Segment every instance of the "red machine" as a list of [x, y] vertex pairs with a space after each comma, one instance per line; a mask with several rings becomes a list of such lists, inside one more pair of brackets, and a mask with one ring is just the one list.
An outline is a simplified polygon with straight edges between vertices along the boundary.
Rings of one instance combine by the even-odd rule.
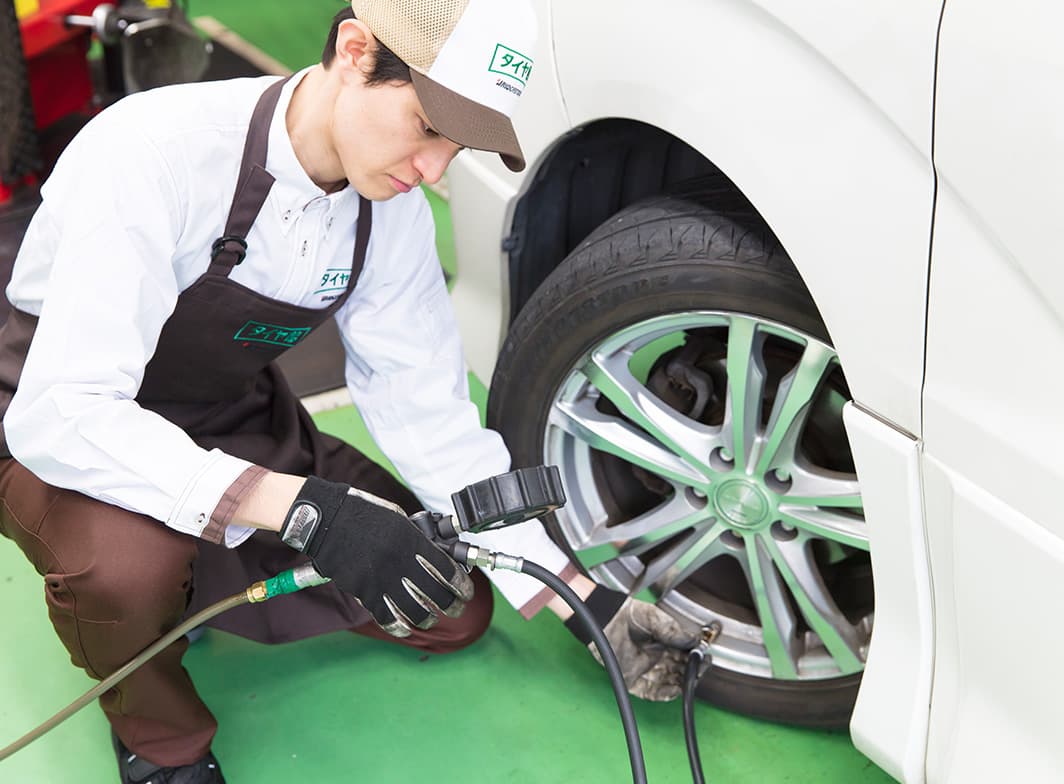
[[[179, 4], [166, 0], [128, 0], [119, 6], [97, 0], [13, 0], [18, 35], [0, 23], [0, 39], [6, 34], [21, 40], [0, 41], [0, 47], [16, 52], [20, 41], [23, 61], [14, 63], [13, 72], [1, 76], [5, 90], [0, 91], [0, 112], [18, 113], [22, 126], [1, 129], [12, 138], [0, 139], [0, 205], [9, 200], [15, 187], [36, 180], [41, 162], [28, 163], [40, 134], [71, 115], [89, 115], [106, 100], [130, 91], [198, 78], [206, 68], [208, 47], [189, 24]], [[93, 78], [93, 68], [88, 55], [94, 36], [102, 45], [103, 84]], [[1, 7], [12, 0], [0, 0], [0, 21], [10, 26], [10, 8]]]
[[96, 7], [101, 4], [96, 0], [25, 0], [16, 4], [16, 12], [23, 12], [20, 18], [23, 52], [27, 64], [29, 87], [38, 129], [45, 128], [68, 114], [89, 110], [93, 95], [93, 87], [87, 57], [92, 35], [92, 28], [66, 25], [65, 19], [70, 16], [91, 17]]

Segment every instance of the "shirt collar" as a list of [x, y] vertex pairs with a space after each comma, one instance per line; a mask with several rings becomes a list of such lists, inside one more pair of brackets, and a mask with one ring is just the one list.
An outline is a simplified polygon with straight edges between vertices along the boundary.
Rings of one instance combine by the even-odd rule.
[[310, 66], [294, 74], [284, 86], [271, 122], [266, 168], [275, 179], [270, 198], [279, 219], [282, 233], [286, 235], [294, 224], [299, 213], [313, 200], [324, 197], [329, 200], [329, 213], [347, 204], [353, 199], [354, 190], [349, 184], [336, 193], [327, 194], [313, 182], [298, 160], [287, 131], [286, 114], [296, 87], [314, 66]]

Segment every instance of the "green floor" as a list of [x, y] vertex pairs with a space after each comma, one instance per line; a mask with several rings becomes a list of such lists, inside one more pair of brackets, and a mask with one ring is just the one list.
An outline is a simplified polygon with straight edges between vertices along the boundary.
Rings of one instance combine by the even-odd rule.
[[[185, 663], [221, 725], [214, 745], [230, 784], [310, 782], [473, 782], [614, 784], [629, 780], [626, 751], [607, 677], [548, 611], [528, 623], [500, 600], [488, 635], [471, 649], [445, 657], [428, 657], [409, 650], [341, 633], [287, 645], [267, 648], [213, 630], [191, 648]], [[71, 665], [47, 622], [40, 580], [10, 542], [0, 539], [0, 607], [6, 622], [4, 655], [0, 661], [0, 747], [43, 720], [92, 684]], [[826, 782], [857, 784], [891, 781], [853, 748], [847, 735], [806, 731], [748, 720], [700, 704], [696, 716], [709, 783]], [[0, 765], [0, 782], [15, 784], [108, 784], [117, 780], [105, 719], [92, 705], [45, 738]], [[192, 14], [213, 16], [294, 69], [317, 58], [330, 16], [343, 5], [335, 0], [303, 0], [298, 6], [235, 0], [193, 0]], [[689, 781], [679, 706], [638, 702], [636, 707], [651, 784]], [[340, 409], [317, 417], [322, 428], [363, 445], [367, 443], [352, 409]], [[449, 230], [444, 205], [435, 204], [441, 220], [441, 252], [449, 263]]]

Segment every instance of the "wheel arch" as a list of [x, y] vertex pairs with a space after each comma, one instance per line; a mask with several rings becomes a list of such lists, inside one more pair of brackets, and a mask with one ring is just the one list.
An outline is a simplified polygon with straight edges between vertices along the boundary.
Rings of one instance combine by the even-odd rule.
[[507, 257], [511, 324], [545, 278], [599, 225], [612, 215], [639, 200], [671, 191], [693, 181], [712, 181], [719, 191], [726, 191], [730, 199], [745, 199], [740, 191], [713, 162], [687, 142], [654, 125], [637, 120], [617, 117], [593, 121], [566, 134], [545, 154], [514, 208], [509, 231], [502, 244]]

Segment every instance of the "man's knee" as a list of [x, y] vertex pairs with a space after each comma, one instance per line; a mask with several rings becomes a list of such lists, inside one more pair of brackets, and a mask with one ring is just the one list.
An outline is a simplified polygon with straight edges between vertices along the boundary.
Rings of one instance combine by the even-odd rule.
[[105, 622], [144, 622], [155, 615], [162, 622], [181, 617], [191, 585], [192, 563], [197, 553], [195, 540], [170, 529], [158, 521], [71, 493], [65, 493], [52, 507], [41, 529], [55, 542], [56, 560], [45, 576], [51, 604], [62, 606], [64, 599], [76, 603], [79, 620]]

